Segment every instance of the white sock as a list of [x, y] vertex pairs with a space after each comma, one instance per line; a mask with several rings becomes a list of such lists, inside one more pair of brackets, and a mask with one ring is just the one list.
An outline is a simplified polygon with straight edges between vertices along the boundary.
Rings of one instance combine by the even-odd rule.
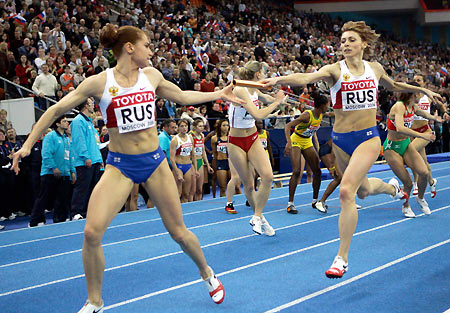
[[292, 202], [288, 202], [288, 206], [293, 205], [295, 204]]
[[227, 202], [227, 206], [231, 204], [233, 204], [233, 202]]
[[318, 200], [317, 199], [313, 199], [312, 202], [312, 203], [316, 203]]

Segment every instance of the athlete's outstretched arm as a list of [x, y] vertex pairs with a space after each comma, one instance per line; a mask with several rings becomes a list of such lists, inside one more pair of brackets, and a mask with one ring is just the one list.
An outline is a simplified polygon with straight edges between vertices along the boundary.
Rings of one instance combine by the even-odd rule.
[[32, 147], [37, 140], [52, 124], [58, 117], [69, 111], [84, 102], [89, 97], [97, 95], [99, 89], [101, 89], [97, 75], [89, 77], [85, 80], [73, 91], [68, 94], [54, 105], [47, 109], [47, 110], [41, 117], [35, 125], [27, 139], [20, 150], [14, 154], [12, 169], [16, 174], [19, 172], [19, 161], [20, 159], [29, 155]]
[[432, 115], [429, 113], [425, 111], [420, 109], [417, 104], [414, 104], [415, 110], [415, 114], [419, 116], [423, 117], [429, 120], [433, 120], [440, 123], [444, 122], [445, 120], [441, 117], [437, 115]]
[[264, 108], [260, 109], [257, 108], [250, 98], [248, 93], [244, 87], [236, 87], [234, 91], [235, 95], [244, 101], [242, 105], [253, 118], [257, 120], [261, 120], [265, 118], [276, 109], [279, 104], [286, 101], [287, 97], [284, 95], [283, 91], [279, 91], [276, 95], [273, 102], [268, 106]]
[[211, 92], [185, 91], [181, 90], [178, 86], [169, 81], [164, 78], [160, 72], [155, 69], [151, 68], [147, 68], [144, 70], [149, 72], [147, 73], [152, 76], [157, 78], [158, 82], [156, 89], [157, 95], [161, 97], [172, 101], [178, 104], [183, 105], [189, 105], [210, 102], [220, 99], [237, 103], [240, 105], [244, 104], [244, 101], [235, 96], [232, 91], [234, 86], [230, 85], [219, 91]]
[[285, 76], [270, 78], [259, 81], [266, 87], [273, 86], [277, 84], [283, 85], [298, 86], [304, 86], [308, 84], [314, 83], [318, 81], [323, 80], [330, 83], [332, 80], [332, 69], [337, 65], [326, 65], [318, 70], [317, 72], [311, 73], [300, 73], [292, 74]]
[[401, 82], [397, 82], [391, 79], [387, 74], [382, 66], [377, 62], [373, 62], [374, 67], [376, 72], [381, 73], [380, 79], [379, 80], [380, 84], [390, 91], [397, 92], [425, 93], [432, 101], [439, 103], [442, 101], [442, 97], [437, 93], [425, 88], [415, 86], [405, 83]]

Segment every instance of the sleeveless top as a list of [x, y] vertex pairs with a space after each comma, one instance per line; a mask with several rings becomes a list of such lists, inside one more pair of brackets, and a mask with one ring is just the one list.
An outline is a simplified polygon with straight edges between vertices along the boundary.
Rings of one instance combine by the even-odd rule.
[[[408, 128], [411, 128], [412, 123], [414, 119], [415, 111], [414, 107], [413, 107], [411, 112], [408, 112], [408, 110], [405, 104], [405, 112], [403, 116], [404, 120], [404, 126]], [[395, 120], [394, 121], [389, 118], [387, 120], [387, 127], [388, 129], [393, 131], [397, 131]]]
[[225, 154], [227, 154], [227, 146], [228, 140], [223, 140], [218, 137], [217, 142], [217, 152]]
[[308, 112], [310, 117], [308, 122], [306, 123], [300, 122], [295, 128], [295, 133], [303, 137], [312, 137], [314, 134], [320, 127], [323, 115], [321, 113], [319, 117], [319, 118], [316, 119], [313, 114], [312, 110], [306, 110], [306, 112]]
[[114, 77], [113, 69], [111, 68], [106, 70], [106, 74], [107, 78], [105, 88], [99, 104], [100, 109], [106, 125], [109, 128], [117, 127], [120, 133], [125, 133], [149, 128], [155, 126], [155, 89], [150, 83], [143, 70], [139, 68], [138, 80], [134, 86], [127, 88], [120, 87]]
[[[236, 128], [251, 128], [255, 125], [255, 121], [252, 115], [242, 106], [236, 106], [232, 103], [229, 108], [229, 122], [231, 127]], [[259, 109], [258, 95], [256, 91], [252, 94], [248, 91], [248, 87], [246, 89], [249, 94], [250, 98], [255, 106]]]
[[264, 149], [267, 150], [268, 148], [267, 131], [265, 130], [263, 130], [262, 134], [257, 133], [259, 134], [258, 135]]
[[194, 143], [194, 155], [198, 156], [202, 156], [203, 154], [204, 145], [204, 141], [203, 134], [201, 138], [202, 139], [197, 139], [193, 133], [192, 136]]
[[177, 144], [176, 155], [185, 156], [190, 156], [193, 148], [193, 145], [190, 136], [186, 134], [187, 138], [186, 141], [182, 141], [182, 140], [179, 135], [174, 136], [177, 138]]
[[341, 70], [341, 74], [339, 79], [334, 86], [330, 89], [333, 106], [333, 109], [343, 109], [343, 111], [354, 111], [372, 109], [376, 109], [378, 101], [378, 81], [373, 70], [367, 61], [363, 61], [365, 69], [364, 73], [360, 76], [355, 76], [351, 74], [344, 60], [339, 62]]
[[[420, 99], [418, 105], [419, 108], [424, 111], [430, 113], [430, 110], [431, 104], [427, 95], [425, 95], [421, 98]], [[414, 115], [414, 120], [423, 120], [428, 121], [427, 119], [421, 116]]]

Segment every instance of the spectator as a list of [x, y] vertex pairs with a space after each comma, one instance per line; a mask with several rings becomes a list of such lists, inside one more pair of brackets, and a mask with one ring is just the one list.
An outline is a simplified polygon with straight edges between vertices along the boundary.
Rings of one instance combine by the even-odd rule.
[[10, 65], [9, 63], [8, 56], [8, 46], [6, 42], [2, 42], [1, 44], [0, 42], [0, 75], [4, 77], [8, 77], [8, 73]]
[[[11, 121], [8, 121], [7, 118], [7, 111], [4, 109], [0, 109], [0, 129], [3, 130], [4, 135], [6, 135], [7, 130], [13, 128]], [[5, 142], [5, 140], [3, 140], [2, 144], [6, 143]]]
[[72, 165], [70, 153], [70, 144], [69, 139], [65, 132], [68, 128], [69, 124], [65, 116], [61, 116], [55, 122], [53, 126], [54, 130], [45, 136], [42, 145], [42, 160], [40, 189], [39, 194], [34, 204], [29, 225], [29, 227], [33, 227], [43, 225], [46, 221], [44, 213], [47, 208], [54, 208], [53, 215], [53, 223], [65, 222], [68, 216], [70, 200], [70, 181], [74, 182], [75, 178], [74, 169]]
[[221, 100], [216, 100], [213, 105], [211, 109], [208, 113], [210, 128], [210, 129], [214, 129], [215, 122], [219, 119], [219, 120], [227, 118], [226, 117], [226, 115], [221, 111], [221, 107], [220, 105], [224, 102]]
[[64, 96], [68, 93], [70, 88], [75, 86], [74, 85], [73, 80], [73, 76], [71, 72], [70, 71], [70, 66], [66, 65], [64, 67], [64, 74], [60, 76], [60, 78], [61, 88]]
[[41, 66], [46, 63], [46, 61], [48, 57], [45, 53], [45, 51], [43, 48], [39, 48], [38, 50], [38, 54], [37, 58], [35, 58], [34, 62], [38, 70], [38, 74], [40, 74], [42, 73]]
[[106, 70], [108, 68], [104, 65], [105, 59], [103, 56], [102, 58], [98, 59], [97, 64], [97, 65], [94, 69], [94, 73], [97, 74], [98, 74]]
[[31, 47], [31, 42], [29, 38], [25, 38], [23, 41], [23, 46], [20, 47], [18, 53], [19, 51], [19, 55], [25, 55], [29, 61], [30, 60], [32, 63], [34, 60], [37, 56], [36, 48], [32, 46]]
[[46, 110], [47, 108], [47, 101], [44, 97], [50, 98], [56, 101], [56, 91], [58, 88], [58, 84], [56, 79], [54, 75], [50, 74], [48, 71], [48, 64], [43, 64], [41, 68], [43, 73], [39, 75], [36, 79], [33, 84], [32, 89], [38, 97], [38, 105], [41, 109]]
[[103, 47], [99, 47], [96, 51], [96, 55], [92, 62], [93, 67], [96, 68], [98, 65], [100, 59], [103, 59], [103, 66], [106, 68], [110, 68], [108, 60], [103, 54]]
[[203, 92], [214, 92], [214, 88], [215, 88], [214, 82], [211, 81], [211, 73], [207, 73], [204, 80], [203, 79], [200, 85], [202, 93]]
[[20, 58], [20, 64], [17, 64], [15, 70], [16, 76], [18, 76], [20, 80], [20, 84], [24, 86], [28, 86], [28, 78], [30, 77], [30, 73], [33, 68], [31, 66], [29, 61], [26, 56], [27, 55], [21, 55]]
[[180, 73], [178, 68], [176, 66], [173, 71], [173, 76], [171, 80], [170, 81], [176, 85], [182, 90], [187, 90], [187, 87], [184, 78], [180, 77]]
[[[7, 91], [8, 96], [9, 94], [9, 98], [13, 99], [22, 98], [27, 96], [27, 92], [21, 88], [14, 85], [9, 85]], [[13, 79], [13, 83], [20, 85], [20, 79], [18, 76], [14, 76]]]
[[187, 120], [189, 123], [191, 127], [192, 125], [192, 124], [196, 118], [201, 118], [204, 122], [206, 121], [203, 116], [202, 116], [198, 113], [195, 112], [195, 110], [194, 106], [189, 106], [186, 112], [183, 112], [180, 118], [183, 119]]
[[155, 109], [156, 117], [158, 120], [165, 119], [169, 118], [169, 114], [167, 109], [165, 106], [164, 100], [163, 98], [159, 98], [156, 102], [156, 107]]
[[101, 175], [101, 170], [103, 167], [102, 158], [99, 147], [100, 140], [98, 132], [95, 129], [92, 120], [89, 116], [94, 114], [94, 102], [90, 99], [86, 102], [78, 107], [79, 113], [74, 119], [70, 127], [71, 128], [72, 142], [71, 151], [73, 154], [73, 160], [77, 179], [74, 188], [72, 199], [70, 215], [72, 219], [78, 220], [86, 217], [88, 200], [91, 194], [93, 189], [99, 180]]
[[159, 135], [159, 144], [161, 148], [164, 152], [168, 161], [170, 167], [170, 145], [172, 138], [172, 136], [176, 133], [177, 127], [177, 125], [175, 121], [170, 119], [167, 119], [162, 122], [162, 131]]
[[76, 68], [76, 70], [74, 76], [74, 87], [77, 87], [82, 81], [86, 79], [86, 77], [84, 73], [83, 68], [81, 65], [78, 65]]

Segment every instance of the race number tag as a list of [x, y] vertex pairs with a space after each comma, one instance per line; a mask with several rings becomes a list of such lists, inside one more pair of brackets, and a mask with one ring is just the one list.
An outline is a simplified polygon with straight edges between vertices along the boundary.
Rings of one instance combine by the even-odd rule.
[[120, 133], [125, 133], [149, 128], [155, 126], [155, 99], [153, 91], [146, 91], [117, 97], [112, 99], [112, 103], [117, 123], [117, 127]]
[[373, 109], [377, 107], [377, 88], [373, 79], [369, 80], [365, 80], [350, 82], [342, 82], [341, 85], [342, 101], [342, 105], [343, 111], [355, 111], [360, 110]]
[[320, 128], [320, 124], [319, 126], [314, 126], [310, 125], [302, 134], [303, 136], [308, 137], [312, 137], [316, 131]]

